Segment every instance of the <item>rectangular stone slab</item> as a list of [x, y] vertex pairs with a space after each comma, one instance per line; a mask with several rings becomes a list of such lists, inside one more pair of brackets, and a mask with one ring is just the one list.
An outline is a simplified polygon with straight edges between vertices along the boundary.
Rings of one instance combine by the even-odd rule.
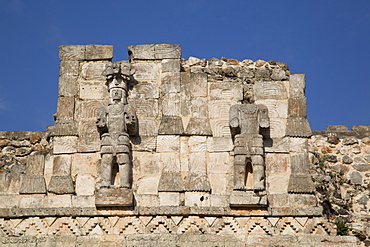
[[232, 191], [232, 192], [230, 196], [230, 206], [235, 207], [266, 207], [267, 205], [267, 195], [256, 195], [255, 193], [246, 191]]
[[120, 188], [101, 188], [95, 192], [95, 204], [98, 208], [99, 207], [124, 206], [132, 206], [133, 202], [133, 196], [132, 189]]

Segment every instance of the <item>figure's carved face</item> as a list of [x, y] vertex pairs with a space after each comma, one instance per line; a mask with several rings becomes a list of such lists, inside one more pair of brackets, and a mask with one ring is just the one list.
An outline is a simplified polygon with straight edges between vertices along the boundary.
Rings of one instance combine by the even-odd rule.
[[121, 73], [119, 72], [121, 71], [120, 64], [119, 63], [114, 63], [113, 66], [113, 70], [115, 74]]
[[111, 95], [112, 99], [114, 102], [119, 101], [121, 101], [122, 97], [122, 90], [120, 89], [112, 89], [112, 91]]
[[244, 91], [243, 99], [243, 103], [254, 103], [254, 95], [252, 90], [248, 90], [250, 91]]

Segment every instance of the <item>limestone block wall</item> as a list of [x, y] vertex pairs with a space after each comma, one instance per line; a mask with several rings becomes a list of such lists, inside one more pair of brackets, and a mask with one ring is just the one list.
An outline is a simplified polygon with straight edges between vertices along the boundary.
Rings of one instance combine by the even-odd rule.
[[357, 236], [368, 244], [370, 240], [367, 236], [370, 236], [370, 226], [368, 221], [370, 214], [369, 187], [370, 189], [370, 126], [354, 126], [350, 132], [347, 126], [328, 126], [327, 131], [318, 131], [311, 137], [309, 146], [311, 166], [316, 188], [316, 194], [324, 209], [324, 215], [333, 222], [337, 224], [340, 222], [344, 225], [348, 234]]
[[[9, 245], [23, 243], [39, 246], [55, 245], [62, 242], [71, 246], [92, 244], [113, 246], [117, 243], [129, 246], [143, 245], [149, 241], [174, 246], [205, 245], [260, 245], [262, 239], [266, 246], [292, 241], [296, 246], [314, 242], [351, 246], [359, 244], [355, 237], [336, 238], [336, 225], [323, 217], [323, 205], [330, 200], [320, 194], [318, 179], [327, 180], [325, 167], [341, 172], [350, 182], [344, 191], [359, 190], [359, 181], [366, 185], [368, 156], [359, 156], [345, 147], [351, 145], [366, 154], [367, 139], [356, 139], [357, 143], [333, 147], [325, 140], [324, 133], [318, 133], [310, 139], [312, 133], [306, 117], [305, 76], [292, 74], [286, 64], [274, 61], [222, 59], [181, 58], [180, 45], [158, 44], [128, 46], [129, 60], [116, 62], [125, 76], [129, 76], [127, 102], [137, 111], [138, 133], [130, 137], [132, 152], [132, 188], [116, 189], [120, 184], [117, 165], [112, 182], [112, 190], [102, 190], [100, 134], [96, 125], [98, 109], [109, 104], [107, 79], [103, 73], [113, 59], [113, 47], [100, 45], [69, 45], [59, 47], [60, 66], [57, 110], [55, 116], [55, 124], [43, 132], [0, 132], [0, 241]], [[234, 145], [229, 123], [229, 109], [252, 95], [256, 104], [267, 106], [270, 126], [263, 130], [263, 141], [266, 189], [261, 192], [234, 190]], [[357, 214], [368, 207], [368, 196], [364, 190], [355, 195]], [[336, 164], [328, 149], [337, 150], [349, 151], [335, 157], [357, 165]], [[362, 134], [368, 135], [365, 128], [358, 128]]]
[[[207, 208], [214, 213], [227, 212], [232, 215], [239, 214], [241, 209], [248, 214], [269, 216], [292, 215], [318, 216], [322, 214], [314, 196], [312, 180], [308, 173], [307, 139], [312, 134], [306, 118], [305, 92], [305, 75], [292, 75], [285, 63], [245, 60], [240, 62], [234, 59], [199, 59], [191, 57], [187, 60], [181, 58], [181, 48], [177, 45], [160, 44], [129, 46], [129, 61], [120, 61], [121, 70], [131, 75], [128, 84], [128, 102], [136, 111], [138, 122], [138, 134], [130, 137], [132, 145], [132, 182], [133, 200], [131, 210], [141, 210], [160, 213], [178, 213], [185, 208], [193, 208], [197, 213]], [[37, 148], [43, 152], [27, 151], [31, 158], [27, 158], [25, 181], [31, 186], [21, 187], [17, 193], [26, 194], [32, 202], [29, 207], [63, 209], [72, 208], [77, 215], [76, 208], [85, 208], [90, 213], [100, 209], [95, 206], [96, 190], [100, 187], [100, 135], [96, 126], [98, 109], [109, 103], [108, 86], [103, 72], [113, 58], [113, 47], [97, 45], [59, 46], [60, 68], [57, 112], [55, 116], [55, 124], [42, 134], [44, 147]], [[229, 110], [232, 105], [240, 104], [247, 93], [252, 93], [257, 104], [262, 104], [268, 107], [270, 126], [264, 135], [266, 186], [264, 203], [252, 204], [253, 210], [243, 209], [230, 205], [230, 196], [233, 189], [233, 142], [229, 125]], [[2, 154], [13, 148], [4, 138]], [[12, 207], [24, 208], [18, 201]], [[118, 174], [114, 184], [120, 184]]]

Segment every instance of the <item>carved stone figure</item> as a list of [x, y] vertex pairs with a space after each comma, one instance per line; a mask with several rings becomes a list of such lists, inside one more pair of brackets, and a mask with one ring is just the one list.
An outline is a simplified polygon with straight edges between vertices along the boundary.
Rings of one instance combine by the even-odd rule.
[[101, 134], [101, 174], [102, 182], [101, 187], [112, 187], [112, 169], [114, 164], [118, 164], [120, 179], [120, 188], [130, 188], [131, 184], [131, 145], [129, 135], [135, 135], [137, 128], [137, 120], [135, 111], [127, 102], [127, 87], [128, 75], [123, 74], [121, 73], [120, 64], [115, 63], [111, 65], [108, 65], [103, 73], [106, 77], [109, 90], [110, 102], [108, 106], [105, 106], [99, 109], [97, 120], [97, 126]]
[[[265, 169], [264, 160], [263, 137], [261, 133], [261, 129], [269, 127], [269, 123], [268, 110], [266, 106], [259, 104], [255, 104], [251, 96], [247, 97], [245, 96], [243, 103], [231, 106], [230, 111], [230, 125], [234, 140], [234, 190], [249, 190], [260, 191], [265, 190]], [[253, 183], [250, 182], [253, 178]]]

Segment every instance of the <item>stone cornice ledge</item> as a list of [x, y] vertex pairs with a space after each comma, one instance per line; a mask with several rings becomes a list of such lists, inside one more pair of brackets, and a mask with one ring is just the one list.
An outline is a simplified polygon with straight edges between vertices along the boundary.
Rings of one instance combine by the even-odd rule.
[[256, 216], [269, 217], [292, 216], [304, 216], [308, 217], [315, 216], [315, 217], [322, 216], [322, 207], [270, 207], [269, 209], [247, 208], [249, 209], [241, 208], [243, 209], [224, 207], [226, 208], [218, 207], [207, 207], [165, 206], [163, 207], [137, 207], [133, 209], [129, 207], [123, 207], [91, 208], [70, 207], [66, 208], [40, 208], [36, 209], [30, 208], [0, 208], [0, 217], [5, 218], [30, 217], [63, 216], [71, 217], [84, 216], [118, 216], [163, 215], [180, 215], [185, 216], [189, 215], [208, 216], [236, 216], [241, 217]]

